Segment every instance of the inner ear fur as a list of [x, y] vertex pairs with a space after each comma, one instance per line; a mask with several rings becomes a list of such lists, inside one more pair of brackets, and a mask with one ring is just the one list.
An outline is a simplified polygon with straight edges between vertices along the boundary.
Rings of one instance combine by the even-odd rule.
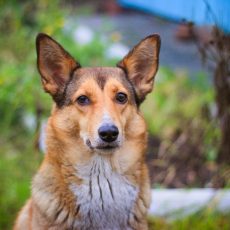
[[41, 78], [44, 90], [52, 95], [55, 100], [63, 94], [65, 87], [67, 83], [70, 79], [72, 74], [75, 69], [80, 67], [80, 64], [76, 62], [72, 56], [66, 51], [62, 47], [62, 46], [46, 34], [41, 33], [36, 37], [37, 60], [37, 65]]
[[159, 58], [160, 44], [160, 39], [159, 35], [154, 34], [145, 38], [132, 49], [117, 65], [119, 67], [123, 69], [127, 74], [128, 78], [133, 85], [136, 92], [139, 103], [140, 103], [144, 100], [146, 95], [152, 91], [154, 80], [155, 75], [158, 69]]

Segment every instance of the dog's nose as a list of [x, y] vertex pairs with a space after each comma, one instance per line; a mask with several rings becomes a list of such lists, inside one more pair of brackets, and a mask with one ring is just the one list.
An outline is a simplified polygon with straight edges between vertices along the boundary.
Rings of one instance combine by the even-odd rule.
[[106, 142], [111, 142], [116, 140], [118, 136], [119, 132], [118, 128], [116, 126], [112, 125], [104, 125], [99, 128], [98, 133], [101, 139]]

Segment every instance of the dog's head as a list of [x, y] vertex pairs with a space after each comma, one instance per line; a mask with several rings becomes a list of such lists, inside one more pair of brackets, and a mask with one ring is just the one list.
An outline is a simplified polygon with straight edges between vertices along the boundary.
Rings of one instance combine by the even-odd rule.
[[59, 137], [58, 138], [63, 140], [67, 137], [72, 140], [76, 140], [76, 143], [82, 143], [85, 148], [99, 152], [112, 152], [122, 146], [124, 142], [132, 136], [138, 135], [145, 132], [145, 125], [142, 118], [139, 113], [138, 108], [145, 97], [153, 89], [154, 77], [158, 68], [158, 64], [160, 44], [160, 39], [158, 35], [151, 35], [144, 39], [129, 52], [114, 68], [108, 67], [82, 68], [76, 60], [55, 41], [50, 37], [44, 34], [39, 34], [36, 40], [38, 61], [38, 69], [40, 73], [44, 90], [52, 96], [55, 103], [55, 107], [53, 111], [51, 125]]

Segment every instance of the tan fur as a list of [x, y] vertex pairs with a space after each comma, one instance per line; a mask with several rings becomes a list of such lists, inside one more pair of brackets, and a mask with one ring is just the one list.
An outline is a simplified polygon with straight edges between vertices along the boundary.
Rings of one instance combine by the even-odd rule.
[[[77, 68], [73, 75], [73, 82], [67, 90], [64, 103], [68, 100], [68, 105], [63, 105], [59, 106], [57, 101], [54, 105], [52, 112], [47, 125], [47, 136], [46, 143], [47, 149], [44, 160], [32, 183], [32, 194], [31, 198], [20, 212], [13, 230], [46, 229], [52, 230], [59, 229], [79, 229], [76, 223], [84, 221], [81, 216], [84, 212], [78, 204], [78, 198], [71, 188], [80, 188], [85, 182], [83, 178], [79, 176], [81, 173], [79, 165], [86, 165], [97, 155], [106, 160], [111, 165], [112, 173], [132, 187], [136, 189], [137, 195], [131, 209], [127, 211], [129, 215], [128, 222], [125, 227], [119, 229], [135, 229], [144, 230], [148, 228], [146, 218], [151, 199], [150, 194], [150, 188], [148, 172], [145, 162], [145, 153], [147, 141], [146, 125], [137, 105], [135, 105], [134, 96], [129, 86], [129, 82], [125, 80], [126, 76], [123, 70], [119, 68]], [[40, 47], [40, 53], [38, 53], [38, 67], [42, 77], [47, 79], [42, 80], [45, 90], [49, 92], [55, 100], [58, 100], [56, 96], [59, 90], [59, 97], [63, 91], [67, 73], [77, 66], [71, 57], [65, 53], [58, 56], [58, 60], [52, 57], [52, 61], [59, 64], [58, 70], [60, 74], [53, 75], [53, 68], [50, 68], [50, 61], [44, 50], [48, 50], [50, 56], [55, 50], [55, 54], [65, 51], [55, 42], [45, 35], [39, 37]], [[119, 146], [111, 150], [100, 150], [93, 147], [89, 149], [84, 138], [87, 137], [91, 142], [92, 146], [95, 145], [98, 133], [98, 129], [105, 114], [109, 117], [118, 128], [121, 139]], [[118, 92], [122, 92], [128, 95], [128, 101], [124, 104], [120, 104], [115, 101], [115, 96]], [[81, 95], [87, 95], [91, 101], [90, 105], [84, 106], [79, 105], [75, 100]], [[61, 78], [61, 85], [59, 80], [53, 79], [57, 76]], [[154, 44], [156, 50], [156, 40], [153, 36]], [[150, 71], [153, 78], [156, 71], [153, 73]], [[141, 93], [146, 94], [149, 90]], [[153, 80], [149, 80], [151, 85]], [[91, 189], [97, 189], [92, 186]], [[113, 229], [113, 226], [107, 228]], [[70, 64], [65, 64], [69, 61]]]

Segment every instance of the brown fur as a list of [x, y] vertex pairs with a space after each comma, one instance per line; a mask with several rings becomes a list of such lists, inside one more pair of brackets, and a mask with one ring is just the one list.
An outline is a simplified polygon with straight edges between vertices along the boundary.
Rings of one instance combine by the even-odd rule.
[[[46, 144], [47, 148], [44, 160], [32, 183], [32, 196], [18, 215], [14, 230], [41, 229], [81, 229], [74, 225], [76, 220], [81, 220], [81, 207], [77, 202], [77, 198], [71, 190], [69, 185], [80, 185], [84, 183], [83, 179], [77, 176], [77, 165], [85, 165], [96, 155], [100, 155], [110, 162], [112, 170], [138, 189], [138, 193], [132, 208], [129, 212], [129, 219], [126, 227], [120, 229], [147, 229], [146, 215], [150, 204], [150, 188], [147, 168], [144, 161], [147, 141], [146, 125], [138, 107], [139, 104], [152, 89], [154, 77], [157, 70], [160, 41], [158, 35], [151, 35], [140, 43], [114, 68], [107, 67], [83, 68], [57, 43], [47, 35], [39, 34], [37, 40], [38, 68], [42, 78], [42, 83], [45, 91], [51, 94], [55, 103], [47, 125], [47, 137]], [[102, 150], [95, 148], [97, 130], [105, 111], [112, 121], [118, 127], [122, 140], [118, 147], [107, 150]], [[115, 97], [118, 92], [124, 92], [128, 97], [128, 101], [123, 104], [117, 103]], [[90, 105], [81, 105], [75, 101], [81, 95], [86, 95], [90, 100]], [[110, 188], [112, 196], [113, 188]], [[83, 140], [86, 135], [87, 141]], [[111, 185], [108, 179], [108, 184]]]

